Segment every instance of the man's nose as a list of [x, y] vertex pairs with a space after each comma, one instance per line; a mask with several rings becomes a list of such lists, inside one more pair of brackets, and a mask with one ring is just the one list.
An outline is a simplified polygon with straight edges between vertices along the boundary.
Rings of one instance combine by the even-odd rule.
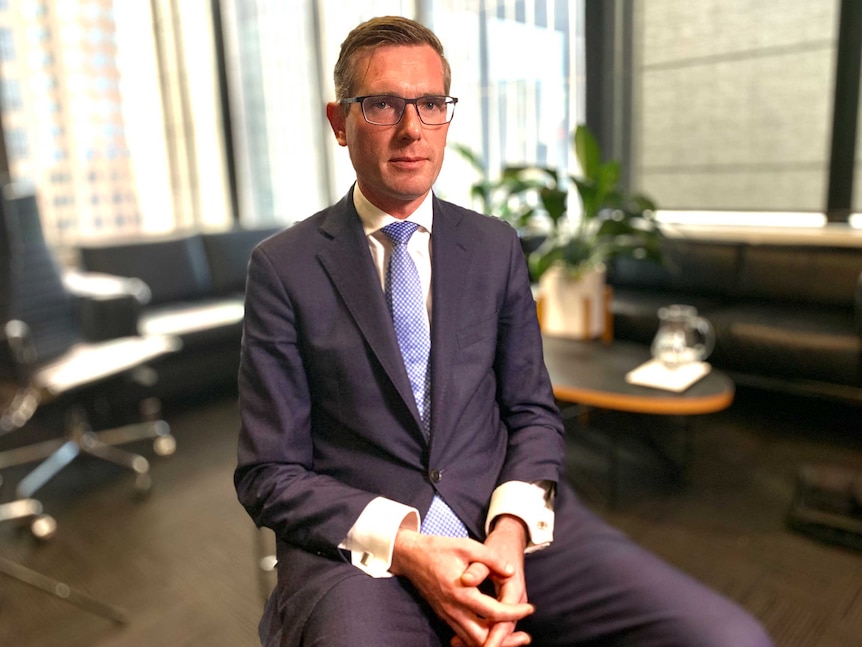
[[414, 104], [405, 105], [404, 112], [401, 119], [398, 124], [399, 132], [403, 135], [407, 135], [413, 138], [417, 138], [421, 136], [421, 130], [423, 126], [418, 111], [418, 106]]

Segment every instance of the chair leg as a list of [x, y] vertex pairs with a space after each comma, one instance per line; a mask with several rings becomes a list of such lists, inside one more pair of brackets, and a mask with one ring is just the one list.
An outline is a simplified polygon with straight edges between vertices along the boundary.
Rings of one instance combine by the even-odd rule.
[[128, 623], [128, 617], [126, 612], [119, 608], [100, 601], [72, 588], [66, 583], [53, 579], [8, 559], [0, 557], [0, 573], [32, 586], [89, 612], [109, 619], [119, 624]]
[[56, 533], [56, 521], [50, 516], [42, 513], [42, 505], [38, 500], [26, 498], [0, 504], [0, 522], [18, 520], [29, 520], [31, 533], [39, 539], [49, 539]]
[[[72, 588], [64, 582], [53, 579], [6, 558], [0, 556], [0, 573], [41, 590], [87, 611], [119, 623], [127, 623], [127, 615], [125, 611], [97, 600]], [[41, 539], [49, 539], [56, 532], [56, 523], [53, 518], [42, 513], [42, 504], [34, 499], [26, 498], [0, 504], [0, 521], [30, 520], [30, 530], [33, 535]]]
[[142, 411], [145, 421], [96, 432], [92, 430], [82, 410], [76, 408], [68, 413], [66, 424], [66, 440], [53, 440], [0, 453], [0, 469], [39, 460], [43, 461], [17, 484], [16, 495], [20, 498], [29, 499], [50, 480], [82, 453], [111, 462], [134, 472], [136, 476], [135, 487], [142, 492], [150, 490], [149, 462], [144, 456], [117, 448], [116, 445], [147, 439], [153, 440], [154, 452], [161, 457], [175, 453], [176, 443], [165, 420], [157, 419], [160, 412], [158, 400], [150, 399], [142, 402]]
[[41, 463], [18, 483], [15, 494], [20, 498], [29, 498], [52, 478], [75, 459], [81, 451], [77, 440], [71, 439], [66, 442], [50, 456]]

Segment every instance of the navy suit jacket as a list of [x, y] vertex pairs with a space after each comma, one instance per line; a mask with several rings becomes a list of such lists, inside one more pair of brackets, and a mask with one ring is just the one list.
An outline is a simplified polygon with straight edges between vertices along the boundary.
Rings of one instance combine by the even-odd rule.
[[380, 495], [426, 511], [436, 490], [455, 511], [475, 538], [481, 540], [490, 497], [496, 487], [506, 481], [559, 481], [563, 458], [563, 431], [543, 360], [541, 339], [525, 261], [516, 233], [507, 223], [434, 198], [432, 235], [431, 440], [425, 438], [379, 280], [350, 191], [340, 202], [264, 241], [254, 250], [249, 265], [240, 379], [241, 426], [235, 482], [239, 498], [257, 524], [274, 529], [278, 542], [280, 596], [313, 600], [311, 592], [357, 572], [337, 547], [368, 503]]

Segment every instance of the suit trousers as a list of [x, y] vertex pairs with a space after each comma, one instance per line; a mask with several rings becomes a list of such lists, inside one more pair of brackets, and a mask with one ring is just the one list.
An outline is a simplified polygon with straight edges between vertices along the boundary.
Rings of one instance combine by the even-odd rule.
[[[585, 508], [568, 485], [561, 485], [557, 493], [555, 541], [549, 548], [526, 556], [525, 568], [529, 601], [535, 605], [537, 611], [518, 626], [533, 636], [533, 645], [544, 647], [569, 647], [593, 645], [623, 645], [630, 647], [767, 647], [772, 644], [759, 623], [740, 607], [644, 550]], [[446, 647], [453, 634], [405, 579], [397, 578], [373, 579], [358, 571], [355, 576], [343, 580], [320, 599], [301, 631], [286, 631], [282, 642], [280, 631], [268, 632], [271, 623], [290, 622], [290, 618], [276, 619], [274, 605], [269, 605], [262, 621], [262, 639], [266, 646], [365, 647], [372, 645], [423, 647]], [[303, 636], [298, 643], [286, 634]], [[263, 636], [270, 632], [269, 643]]]

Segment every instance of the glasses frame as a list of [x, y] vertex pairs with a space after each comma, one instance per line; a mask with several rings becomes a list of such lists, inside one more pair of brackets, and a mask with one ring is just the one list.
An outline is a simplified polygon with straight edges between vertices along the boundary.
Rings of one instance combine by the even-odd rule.
[[[395, 95], [375, 94], [346, 98], [341, 100], [342, 104], [358, 103], [363, 117], [368, 124], [379, 126], [393, 126], [399, 124], [402, 119], [408, 105], [413, 105], [416, 110], [419, 119], [425, 126], [434, 126], [445, 125], [451, 122], [454, 117], [455, 106], [458, 102], [458, 98], [447, 95], [425, 95], [411, 99], [409, 99]], [[368, 117], [365, 112], [364, 101], [370, 98], [382, 98], [395, 99], [405, 102], [398, 119], [398, 120], [390, 124], [384, 124], [372, 121]], [[428, 98], [439, 99], [443, 99], [446, 104], [452, 106], [451, 111], [451, 115], [448, 120], [440, 123], [427, 123], [423, 118], [418, 106], [418, 102]]]

